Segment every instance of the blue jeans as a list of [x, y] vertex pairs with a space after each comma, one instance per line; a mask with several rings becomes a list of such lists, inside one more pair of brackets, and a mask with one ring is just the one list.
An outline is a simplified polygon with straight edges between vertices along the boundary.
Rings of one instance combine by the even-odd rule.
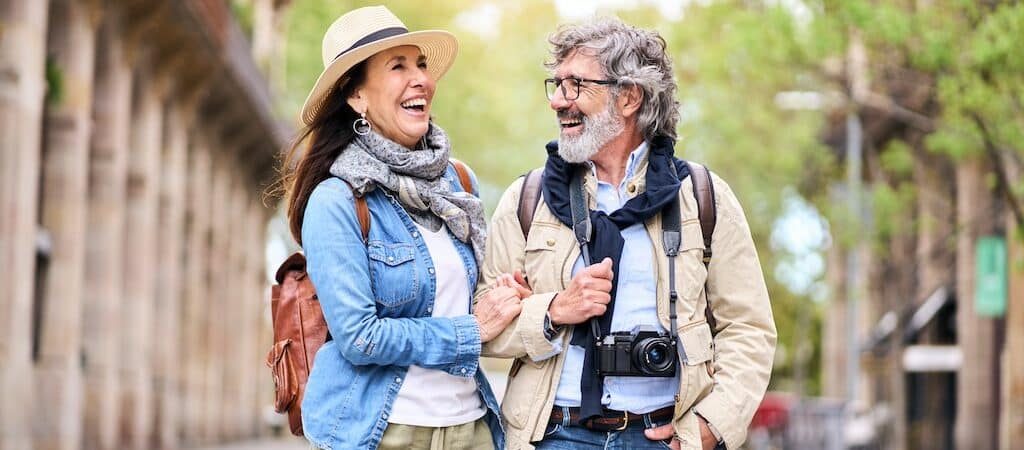
[[568, 413], [563, 423], [546, 425], [544, 440], [535, 444], [536, 450], [566, 450], [589, 449], [626, 450], [660, 450], [669, 449], [669, 441], [653, 441], [646, 438], [643, 430], [667, 424], [669, 420], [657, 421], [652, 421], [645, 415], [643, 421], [631, 422], [625, 430], [608, 432], [600, 431], [593, 431], [583, 427], [568, 423]]

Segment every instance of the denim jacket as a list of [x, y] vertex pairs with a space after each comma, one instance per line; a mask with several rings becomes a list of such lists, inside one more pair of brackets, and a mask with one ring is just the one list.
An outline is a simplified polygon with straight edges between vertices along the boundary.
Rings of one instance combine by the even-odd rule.
[[[311, 194], [305, 211], [302, 234], [309, 274], [315, 287], [333, 340], [329, 341], [317, 352], [302, 405], [304, 434], [309, 441], [323, 449], [361, 449], [377, 447], [387, 426], [390, 412], [410, 365], [445, 371], [451, 375], [474, 378], [488, 412], [486, 417], [496, 449], [504, 449], [504, 434], [500, 423], [497, 401], [479, 365], [481, 344], [478, 326], [471, 315], [452, 317], [431, 317], [435, 297], [436, 281], [434, 265], [425, 243], [411, 218], [390, 193], [378, 188], [365, 196], [371, 215], [369, 238], [364, 244], [355, 210], [353, 193], [343, 180], [333, 177], [320, 183]], [[477, 265], [470, 246], [453, 237], [454, 245], [463, 260], [470, 287], [477, 283]], [[462, 190], [454, 170], [450, 165], [445, 176], [455, 190]], [[470, 311], [472, 299], [466, 298], [466, 311]]]

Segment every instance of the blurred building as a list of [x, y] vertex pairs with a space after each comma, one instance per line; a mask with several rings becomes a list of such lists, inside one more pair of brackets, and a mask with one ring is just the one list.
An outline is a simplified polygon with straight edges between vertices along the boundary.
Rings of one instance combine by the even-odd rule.
[[[290, 133], [273, 119], [270, 90], [253, 57], [253, 48], [224, 0], [3, 0], [0, 11], [0, 287], [0, 449], [125, 449], [177, 448], [251, 438], [262, 432], [262, 413], [272, 394], [261, 363], [269, 341], [264, 254], [265, 230], [272, 207], [263, 204], [262, 192], [275, 175], [276, 157]], [[286, 1], [252, 0], [259, 60], [270, 59], [274, 14]]]

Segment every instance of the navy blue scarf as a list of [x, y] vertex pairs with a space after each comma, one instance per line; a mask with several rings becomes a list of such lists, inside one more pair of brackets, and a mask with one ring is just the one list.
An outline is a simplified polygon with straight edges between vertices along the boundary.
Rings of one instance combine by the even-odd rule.
[[[674, 157], [674, 140], [667, 137], [656, 137], [649, 144], [648, 168], [646, 174], [646, 190], [628, 201], [619, 209], [610, 214], [601, 211], [589, 210], [593, 231], [588, 247], [592, 263], [598, 263], [608, 256], [612, 259], [614, 276], [612, 282], [611, 301], [605, 314], [600, 317], [599, 322], [602, 336], [609, 334], [616, 296], [619, 267], [624, 241], [620, 233], [624, 229], [637, 223], [641, 223], [658, 213], [678, 195], [681, 180], [690, 174], [684, 161]], [[557, 141], [551, 141], [546, 147], [548, 154], [542, 185], [542, 191], [546, 204], [559, 220], [568, 226], [572, 226], [569, 182], [573, 176], [583, 176], [578, 172], [585, 170], [583, 164], [570, 164], [557, 154]], [[603, 392], [603, 379], [596, 374], [596, 353], [592, 335], [585, 323], [574, 328], [571, 343], [585, 348], [585, 356], [581, 381], [581, 422], [592, 417], [602, 415], [601, 397]], [[675, 175], [670, 169], [675, 166]]]

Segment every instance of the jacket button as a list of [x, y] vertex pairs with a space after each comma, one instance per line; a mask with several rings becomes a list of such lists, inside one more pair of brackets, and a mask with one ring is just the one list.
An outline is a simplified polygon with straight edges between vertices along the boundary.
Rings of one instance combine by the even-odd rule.
[[555, 239], [548, 239], [546, 242], [546, 243], [549, 247], [553, 247], [554, 246], [556, 242]]
[[636, 184], [632, 183], [629, 183], [627, 186], [627, 191], [629, 194], [633, 194], [636, 192], [637, 188]]
[[467, 369], [465, 368], [463, 368], [459, 371], [463, 374], [467, 373]]
[[435, 269], [433, 268], [428, 268], [428, 272], [431, 274], [434, 274], [435, 273]]
[[388, 257], [387, 258], [388, 262], [392, 262], [394, 261], [394, 257], [390, 256]]

